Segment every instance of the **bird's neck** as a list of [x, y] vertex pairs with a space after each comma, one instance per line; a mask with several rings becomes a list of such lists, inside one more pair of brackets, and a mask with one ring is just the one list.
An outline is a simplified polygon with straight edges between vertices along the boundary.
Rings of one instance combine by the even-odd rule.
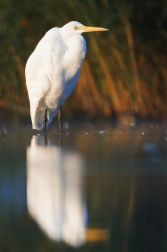
[[76, 35], [74, 36], [73, 36], [68, 40], [66, 45], [67, 49], [66, 53], [64, 56], [63, 62], [64, 64], [65, 69], [71, 70], [67, 73], [73, 75], [77, 72], [81, 65], [84, 59], [86, 52], [86, 42], [82, 35]]

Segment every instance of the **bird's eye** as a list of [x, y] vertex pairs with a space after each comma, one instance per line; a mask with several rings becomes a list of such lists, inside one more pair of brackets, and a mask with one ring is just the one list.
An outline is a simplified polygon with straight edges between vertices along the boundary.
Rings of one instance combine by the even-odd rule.
[[75, 31], [77, 28], [77, 26], [74, 26]]

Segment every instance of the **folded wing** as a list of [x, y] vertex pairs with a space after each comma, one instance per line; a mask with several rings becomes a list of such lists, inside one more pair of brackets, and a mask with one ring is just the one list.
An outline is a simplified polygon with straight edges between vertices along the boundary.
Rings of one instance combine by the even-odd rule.
[[[59, 28], [54, 28], [49, 30], [41, 40], [38, 44], [34, 51], [29, 58], [26, 65], [26, 72], [25, 70], [26, 77], [26, 81], [28, 92], [30, 103], [30, 110], [32, 123], [34, 129], [39, 129], [43, 127], [43, 115], [46, 108], [45, 104], [44, 99], [45, 94], [49, 89], [54, 80], [54, 76], [56, 69], [60, 64], [66, 49], [64, 44], [60, 36], [59, 32]], [[40, 102], [40, 107], [38, 106]]]

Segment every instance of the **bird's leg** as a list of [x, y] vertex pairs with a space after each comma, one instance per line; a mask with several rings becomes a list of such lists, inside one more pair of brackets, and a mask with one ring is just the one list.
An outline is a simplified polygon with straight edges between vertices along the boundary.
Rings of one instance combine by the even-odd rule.
[[45, 146], [49, 145], [48, 144], [47, 135], [46, 134], [44, 135], [45, 141]]
[[59, 147], [62, 148], [62, 146], [63, 134], [58, 135], [60, 136], [59, 139]]
[[46, 130], [47, 116], [47, 109], [46, 107], [44, 114], [43, 120], [44, 124], [44, 129], [43, 134], [46, 134]]
[[63, 134], [63, 130], [62, 121], [62, 106], [60, 106], [59, 109], [58, 116], [58, 120], [60, 129], [60, 133]]

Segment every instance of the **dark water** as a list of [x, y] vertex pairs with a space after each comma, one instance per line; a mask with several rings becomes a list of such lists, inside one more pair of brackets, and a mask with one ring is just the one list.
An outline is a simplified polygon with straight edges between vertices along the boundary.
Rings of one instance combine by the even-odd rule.
[[11, 252], [20, 251], [26, 252], [61, 251], [93, 251], [102, 252], [111, 251], [115, 252], [124, 251], [131, 251], [135, 252], [142, 251], [167, 251], [167, 124], [155, 122], [149, 123], [141, 123], [137, 125], [129, 126], [112, 122], [96, 122], [64, 123], [65, 131], [62, 140], [58, 132], [58, 125], [54, 122], [48, 129], [47, 139], [39, 132], [33, 131], [30, 124], [19, 125], [15, 127], [8, 124], [1, 124], [0, 131], [0, 251], [7, 251]]

